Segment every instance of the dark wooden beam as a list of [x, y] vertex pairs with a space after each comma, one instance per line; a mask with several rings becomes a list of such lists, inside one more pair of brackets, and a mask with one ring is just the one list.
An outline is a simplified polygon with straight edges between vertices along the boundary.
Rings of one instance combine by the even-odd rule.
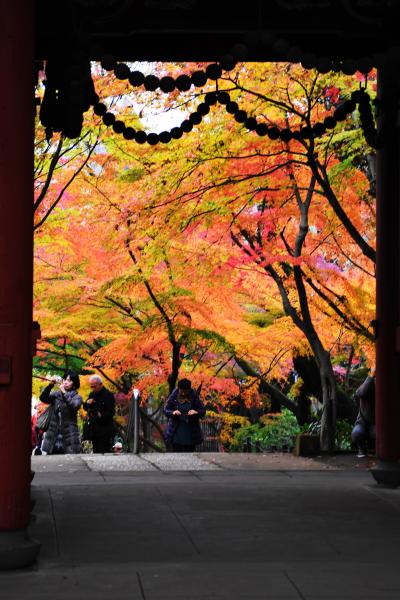
[[364, 3], [335, 0], [248, 0], [240, 4], [225, 1], [205, 0], [107, 0], [77, 0], [62, 4], [49, 0], [36, 0], [36, 58], [47, 59], [63, 45], [73, 46], [77, 37], [85, 42], [94, 61], [104, 53], [113, 54], [118, 60], [133, 61], [213, 61], [228, 53], [234, 44], [240, 42], [249, 35], [259, 42], [249, 46], [248, 59], [260, 61], [285, 60], [285, 54], [262, 42], [264, 32], [271, 32], [306, 51], [338, 59], [355, 58], [387, 49], [398, 43], [394, 9], [399, 5], [399, 0]]

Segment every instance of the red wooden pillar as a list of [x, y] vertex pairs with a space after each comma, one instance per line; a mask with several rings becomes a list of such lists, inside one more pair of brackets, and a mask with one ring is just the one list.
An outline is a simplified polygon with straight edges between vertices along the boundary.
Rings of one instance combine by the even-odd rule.
[[379, 132], [383, 137], [383, 145], [377, 154], [377, 303], [376, 352], [377, 358], [376, 393], [377, 454], [379, 459], [378, 467], [372, 471], [378, 483], [396, 486], [400, 485], [400, 103], [399, 63], [388, 63], [379, 70], [378, 80], [379, 118]]
[[0, 69], [2, 80], [2, 88], [0, 96], [0, 411], [0, 568], [10, 568], [29, 564], [36, 556], [39, 545], [29, 540], [26, 532], [30, 510], [30, 426], [32, 349], [32, 272], [33, 250], [32, 216], [33, 194], [33, 118], [34, 104], [33, 73], [33, 41], [34, 37], [33, 16], [33, 0], [0, 0]]

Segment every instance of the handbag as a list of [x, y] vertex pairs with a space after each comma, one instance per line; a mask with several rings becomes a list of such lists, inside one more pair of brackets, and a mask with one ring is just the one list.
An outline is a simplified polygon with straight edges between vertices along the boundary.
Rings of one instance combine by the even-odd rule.
[[83, 423], [82, 432], [82, 440], [92, 441], [93, 439], [93, 426], [92, 422], [88, 416], [84, 421]]
[[54, 413], [54, 405], [50, 404], [51, 405], [48, 405], [46, 409], [38, 416], [35, 428], [43, 431], [47, 431]]

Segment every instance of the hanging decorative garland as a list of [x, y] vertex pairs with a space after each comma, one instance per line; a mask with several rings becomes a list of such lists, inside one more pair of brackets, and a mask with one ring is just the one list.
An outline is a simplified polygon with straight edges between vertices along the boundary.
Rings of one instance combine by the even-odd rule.
[[[123, 63], [118, 63], [110, 56], [102, 57], [101, 66], [108, 71], [113, 71], [117, 79], [124, 80], [128, 80], [133, 87], [139, 87], [143, 85], [146, 91], [155, 91], [159, 88], [163, 93], [170, 93], [176, 89], [182, 92], [188, 91], [193, 84], [196, 87], [203, 87], [209, 79], [215, 81], [221, 77], [223, 70], [228, 70], [227, 68], [223, 69], [218, 63], [213, 63], [207, 66], [205, 71], [200, 70], [196, 71], [190, 75], [182, 74], [175, 79], [170, 76], [160, 78], [154, 75], [145, 75], [139, 71], [131, 71], [127, 65]], [[233, 69], [237, 62], [234, 62], [229, 70]]]
[[[159, 142], [167, 143], [191, 131], [194, 125], [199, 125], [213, 104], [222, 104], [238, 123], [242, 123], [248, 131], [254, 131], [258, 135], [286, 141], [320, 137], [329, 129], [333, 129], [339, 121], [342, 121], [359, 106], [361, 124], [367, 141], [373, 148], [378, 146], [376, 130], [369, 97], [365, 90], [354, 91], [350, 99], [337, 106], [332, 116], [326, 117], [323, 122], [293, 130], [287, 128], [281, 129], [258, 122], [256, 117], [250, 116], [234, 102], [226, 91], [209, 92], [205, 96], [205, 101], [178, 126], [160, 133], [149, 133], [126, 126], [124, 122], [116, 118], [99, 99], [93, 88], [85, 84], [87, 88], [88, 106], [92, 104], [95, 114], [101, 117], [106, 126], [112, 126], [115, 133], [123, 135], [126, 140], [133, 140], [138, 144], [148, 143], [153, 146]], [[170, 93], [176, 89], [181, 92], [188, 91], [192, 85], [199, 88], [203, 87], [208, 80], [215, 81], [218, 88], [218, 80], [224, 71], [228, 72], [235, 68], [238, 61], [246, 59], [249, 45], [269, 44], [274, 52], [286, 55], [288, 61], [301, 62], [304, 68], [315, 68], [323, 73], [333, 70], [341, 70], [348, 75], [360, 70], [365, 73], [373, 67], [369, 57], [355, 61], [334, 61], [326, 57], [318, 59], [313, 55], [302, 52], [299, 48], [291, 46], [288, 41], [280, 38], [267, 31], [261, 34], [247, 35], [244, 43], [238, 43], [220, 61], [208, 65], [205, 70], [198, 70], [189, 75], [183, 74], [175, 78], [168, 76], [145, 75], [137, 70], [133, 71], [124, 63], [117, 62], [111, 55], [104, 55], [101, 60], [101, 66], [107, 71], [112, 71], [119, 80], [128, 80], [133, 87], [143, 86], [146, 91], [154, 91], [159, 89], [164, 93]], [[60, 117], [65, 109], [66, 101], [60, 87], [57, 95], [48, 96], [54, 87], [49, 71], [46, 66], [47, 79], [45, 95], [41, 109], [41, 120], [46, 129], [47, 136], [51, 138], [53, 131], [61, 131], [68, 137], [77, 137], [80, 133], [83, 118], [78, 119], [73, 109], [70, 116], [64, 119]], [[390, 56], [400, 55], [400, 47], [391, 48]], [[69, 92], [75, 82], [69, 84], [67, 80], [63, 87]], [[71, 128], [71, 116], [74, 124]]]
[[[329, 129], [334, 129], [338, 122], [344, 120], [359, 106], [360, 120], [367, 143], [373, 147], [377, 148], [377, 135], [369, 96], [364, 89], [352, 93], [351, 98], [337, 106], [332, 116], [326, 117], [323, 122], [293, 130], [289, 128], [281, 129], [258, 122], [256, 117], [249, 116], [230, 97], [228, 91], [210, 92], [205, 95], [205, 101], [198, 106], [196, 111], [190, 114], [179, 126], [160, 133], [148, 133], [128, 127], [109, 112], [104, 104], [99, 103], [94, 106], [94, 112], [103, 119], [104, 125], [113, 127], [115, 132], [123, 135], [125, 139], [133, 140], [140, 144], [147, 142], [151, 145], [169, 142], [173, 139], [179, 139], [185, 133], [189, 133], [194, 125], [198, 125], [209, 111], [211, 106], [218, 103], [224, 105], [226, 110], [238, 123], [242, 123], [248, 131], [255, 131], [257, 135], [285, 141], [316, 138], [322, 136]], [[218, 62], [208, 65], [204, 71], [198, 70], [189, 75], [180, 75], [175, 79], [170, 76], [158, 77], [154, 75], [145, 75], [139, 71], [131, 71], [127, 64], [117, 62], [111, 55], [102, 56], [101, 65], [106, 71], [112, 71], [119, 80], [128, 80], [133, 87], [143, 86], [146, 91], [154, 91], [158, 89], [165, 93], [170, 93], [176, 89], [183, 92], [188, 91], [192, 85], [202, 88], [208, 80], [217, 82], [223, 71], [230, 71], [235, 68], [238, 61], [245, 59], [248, 54], [248, 45], [262, 44], [271, 46], [274, 52], [286, 54], [288, 61], [300, 62], [305, 69], [316, 68], [322, 73], [341, 70], [346, 74], [352, 74], [359, 70], [367, 74], [372, 68], [372, 60], [368, 57], [354, 61], [334, 61], [326, 57], [321, 58], [302, 52], [299, 48], [291, 46], [288, 41], [280, 38], [269, 32], [264, 33], [245, 36], [245, 43], [238, 43]], [[392, 54], [398, 50], [400, 55], [400, 47], [393, 50]]]
[[102, 67], [108, 71], [114, 71], [115, 76], [120, 80], [128, 79], [133, 87], [138, 87], [143, 85], [147, 91], [154, 91], [158, 88], [165, 93], [171, 93], [175, 88], [181, 91], [188, 91], [192, 83], [196, 87], [203, 87], [208, 79], [215, 80], [221, 77], [223, 70], [228, 72], [234, 69], [238, 61], [246, 59], [249, 52], [248, 46], [269, 46], [273, 52], [279, 55], [280, 59], [284, 58], [293, 63], [300, 62], [305, 69], [316, 69], [320, 74], [325, 74], [331, 71], [336, 72], [342, 72], [346, 75], [352, 75], [358, 71], [367, 74], [374, 68], [383, 66], [387, 61], [400, 58], [400, 46], [390, 47], [386, 53], [375, 53], [371, 56], [340, 60], [334, 59], [327, 56], [318, 57], [312, 53], [304, 51], [297, 46], [293, 46], [285, 39], [277, 37], [274, 33], [267, 31], [260, 33], [248, 34], [244, 37], [245, 43], [239, 43], [234, 46], [229, 53], [223, 56], [219, 62], [208, 65], [205, 71], [196, 71], [191, 76], [182, 75], [175, 79], [169, 76], [159, 78], [153, 75], [145, 75], [139, 71], [131, 72], [126, 64], [117, 62], [111, 55], [105, 55], [101, 60]]
[[208, 114], [212, 105], [221, 104], [225, 109], [238, 123], [243, 124], [248, 131], [254, 131], [260, 137], [267, 136], [273, 140], [280, 139], [285, 142], [292, 140], [311, 139], [321, 137], [327, 130], [335, 128], [338, 122], [343, 121], [356, 109], [358, 104], [361, 123], [366, 140], [372, 147], [377, 147], [377, 134], [372, 113], [370, 98], [366, 90], [356, 90], [351, 95], [351, 99], [345, 101], [335, 108], [333, 115], [326, 117], [323, 122], [316, 123], [312, 126], [306, 126], [296, 130], [288, 128], [280, 129], [274, 126], [270, 127], [262, 122], [258, 122], [256, 117], [249, 116], [245, 110], [240, 109], [239, 105], [231, 99], [228, 91], [206, 92], [204, 102], [199, 104], [195, 112], [191, 113], [178, 127], [174, 127], [169, 131], [164, 131], [160, 133], [149, 133], [126, 126], [124, 122], [116, 119], [115, 115], [107, 110], [106, 105], [100, 102], [94, 105], [93, 109], [96, 115], [101, 116], [104, 124], [112, 127], [115, 133], [120, 134], [127, 140], [133, 140], [139, 144], [147, 143], [153, 146], [159, 142], [168, 143], [174, 139], [180, 139], [184, 133], [188, 133], [192, 130], [194, 125], [200, 124], [204, 116]]

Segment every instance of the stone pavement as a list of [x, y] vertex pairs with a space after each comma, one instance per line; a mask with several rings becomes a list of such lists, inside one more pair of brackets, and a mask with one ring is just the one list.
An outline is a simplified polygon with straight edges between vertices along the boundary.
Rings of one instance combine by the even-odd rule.
[[369, 462], [350, 455], [308, 459], [284, 455], [204, 454], [178, 455], [95, 455], [33, 457], [32, 464], [36, 473], [32, 485], [32, 495], [36, 502], [30, 534], [43, 544], [37, 564], [25, 569], [0, 573], [0, 599], [65, 600], [151, 600], [162, 599], [203, 600], [238, 599], [321, 600], [400, 600], [400, 490], [379, 487], [368, 472]]
[[[82, 472], [123, 471], [167, 471], [234, 470], [344, 470], [352, 469], [365, 470], [375, 465], [375, 458], [359, 459], [352, 453], [342, 453], [331, 456], [297, 457], [290, 453], [278, 453], [269, 453], [250, 454], [242, 453], [186, 453], [182, 454], [160, 453], [152, 453], [139, 455], [127, 454], [114, 455], [110, 454], [103, 455], [93, 454], [49, 456], [32, 456], [32, 467], [38, 475], [44, 473], [52, 473], [60, 471]], [[35, 481], [44, 476], [36, 477]]]

